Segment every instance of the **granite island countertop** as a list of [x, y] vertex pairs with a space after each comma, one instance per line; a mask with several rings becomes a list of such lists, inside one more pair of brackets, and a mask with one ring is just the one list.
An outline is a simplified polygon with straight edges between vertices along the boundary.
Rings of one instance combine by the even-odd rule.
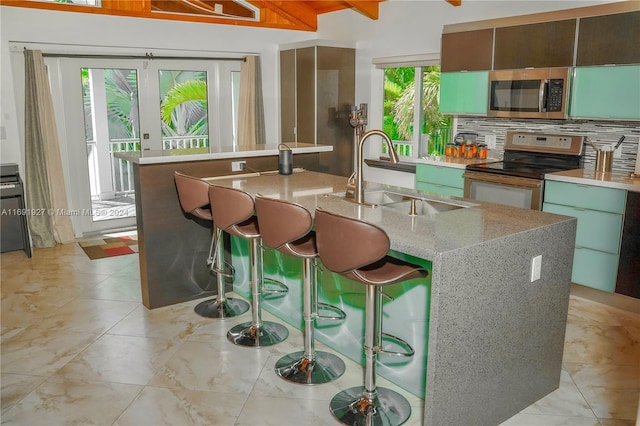
[[[278, 144], [267, 144], [263, 145], [241, 145], [233, 147], [227, 147], [217, 148], [213, 147], [201, 148], [190, 148], [166, 150], [154, 150], [122, 152], [115, 152], [114, 157], [129, 161], [135, 164], [145, 165], [150, 164], [173, 163], [189, 161], [198, 161], [224, 159], [237, 159], [278, 155], [279, 151]], [[287, 143], [286, 145], [291, 149], [293, 154], [315, 153], [332, 151], [333, 147], [329, 145], [319, 145], [308, 143]]]
[[308, 171], [302, 171], [288, 176], [271, 173], [265, 173], [233, 178], [203, 178], [211, 183], [243, 190], [253, 195], [257, 194], [291, 201], [302, 205], [313, 213], [316, 208], [321, 208], [376, 224], [385, 230], [390, 237], [392, 249], [424, 259], [431, 260], [441, 253], [488, 242], [568, 220], [567, 217], [536, 211], [454, 197], [449, 197], [403, 188], [386, 185], [367, 183], [367, 192], [383, 189], [424, 200], [426, 204], [417, 206], [423, 210], [414, 216], [409, 215], [409, 201], [374, 207], [356, 204], [343, 198], [347, 181], [342, 177]]

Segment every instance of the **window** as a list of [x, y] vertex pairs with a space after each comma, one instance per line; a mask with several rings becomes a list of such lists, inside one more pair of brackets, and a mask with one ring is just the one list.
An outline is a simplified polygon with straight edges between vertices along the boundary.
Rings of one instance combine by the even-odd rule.
[[89, 6], [100, 7], [101, 5], [101, 0], [37, 0], [42, 2], [57, 3], [74, 5]]
[[[383, 129], [392, 139], [399, 155], [411, 156], [444, 155], [444, 145], [452, 140], [451, 131], [453, 117], [442, 115], [439, 111], [440, 71], [439, 65], [424, 65], [426, 66], [388, 67], [384, 69], [384, 93], [383, 97], [384, 113]], [[382, 153], [386, 154], [386, 144], [382, 144]]]

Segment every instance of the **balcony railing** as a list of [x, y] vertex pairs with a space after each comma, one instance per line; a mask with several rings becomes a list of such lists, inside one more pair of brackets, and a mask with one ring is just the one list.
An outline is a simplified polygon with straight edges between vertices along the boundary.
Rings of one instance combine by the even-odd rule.
[[209, 146], [208, 141], [208, 135], [199, 135], [197, 136], [187, 136], [165, 137], [163, 139], [163, 149], [173, 149], [196, 148], [205, 148]]
[[[117, 196], [131, 194], [134, 192], [133, 170], [133, 163], [113, 157], [115, 152], [129, 152], [141, 150], [140, 139], [131, 139], [112, 139], [109, 143], [109, 165], [113, 190]], [[91, 196], [93, 200], [101, 200], [101, 192], [99, 182], [99, 165], [106, 166], [103, 161], [99, 159], [97, 149], [96, 141], [92, 140], [87, 140], [87, 150], [89, 169]], [[208, 135], [201, 135], [197, 136], [185, 136], [167, 137], [163, 138], [163, 149], [204, 148], [209, 146]]]

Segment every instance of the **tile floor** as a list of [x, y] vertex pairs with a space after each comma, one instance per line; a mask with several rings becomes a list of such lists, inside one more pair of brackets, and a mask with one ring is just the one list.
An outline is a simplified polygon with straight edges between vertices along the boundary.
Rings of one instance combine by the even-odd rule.
[[[90, 261], [76, 243], [47, 249], [36, 249], [31, 260], [21, 251], [1, 254], [1, 424], [14, 425], [336, 425], [328, 410], [328, 402], [339, 389], [361, 384], [361, 368], [347, 360], [347, 373], [334, 383], [311, 387], [290, 384], [276, 377], [272, 367], [280, 356], [302, 347], [302, 334], [292, 329], [288, 340], [275, 346], [258, 350], [235, 347], [226, 341], [226, 329], [247, 316], [222, 322], [198, 317], [193, 311], [194, 301], [149, 311], [140, 302], [137, 254]], [[597, 303], [572, 295], [570, 303], [563, 368], [559, 389], [506, 421], [504, 425], [635, 425], [640, 391], [640, 314]], [[422, 425], [422, 400], [403, 391], [414, 407], [408, 425]], [[378, 384], [398, 389], [381, 379]]]

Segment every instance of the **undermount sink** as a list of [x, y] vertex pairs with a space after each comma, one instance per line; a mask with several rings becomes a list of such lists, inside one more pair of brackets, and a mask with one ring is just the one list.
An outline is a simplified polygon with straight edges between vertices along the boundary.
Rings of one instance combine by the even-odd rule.
[[[424, 198], [418, 196], [385, 190], [372, 190], [364, 192], [364, 204], [373, 207], [388, 207], [398, 211], [405, 212], [412, 215], [426, 215], [454, 210], [469, 207], [468, 205], [459, 204]], [[355, 202], [354, 198], [346, 198], [344, 192], [330, 194], [341, 197], [348, 201]]]

